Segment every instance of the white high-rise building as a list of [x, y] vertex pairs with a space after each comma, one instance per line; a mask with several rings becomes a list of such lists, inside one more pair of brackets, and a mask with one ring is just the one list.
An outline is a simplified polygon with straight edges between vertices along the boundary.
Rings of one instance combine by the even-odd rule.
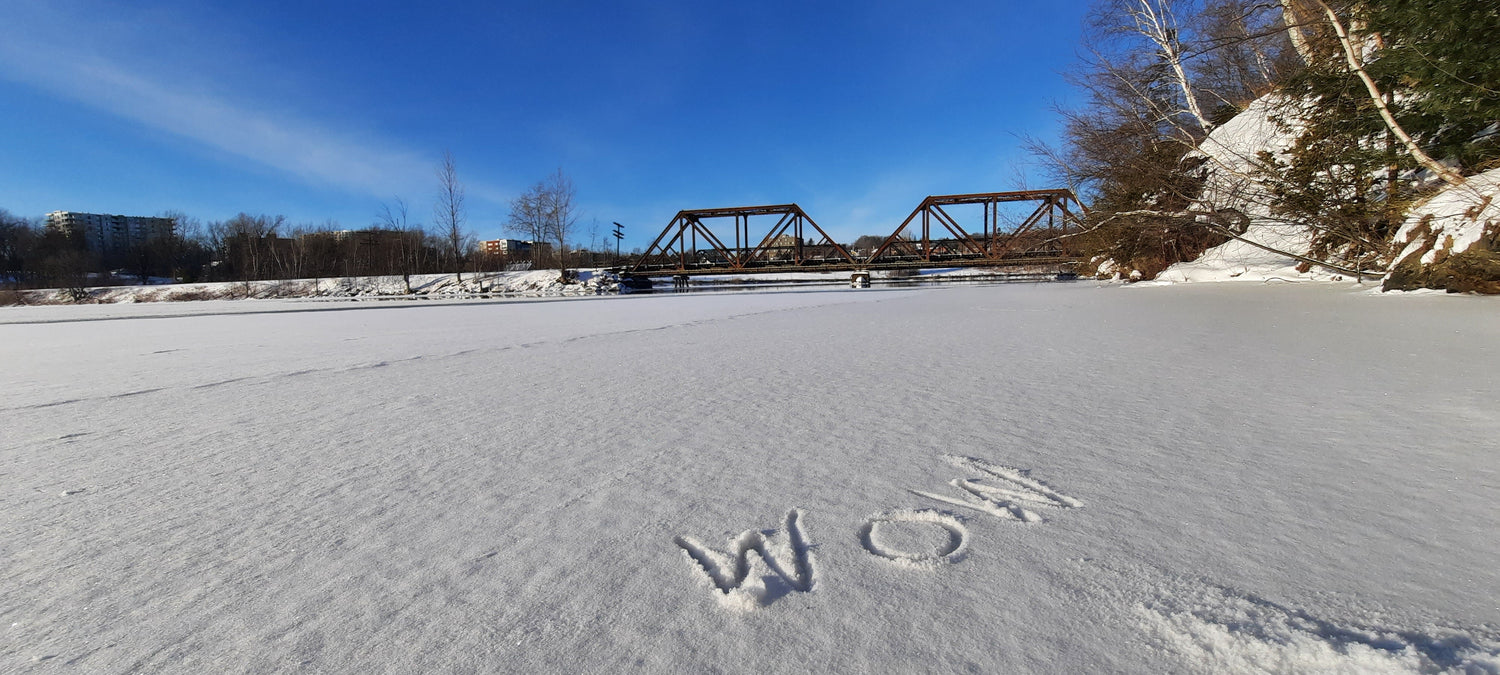
[[170, 237], [175, 227], [175, 221], [169, 218], [128, 216], [62, 211], [47, 214], [47, 227], [81, 237], [89, 250], [107, 254], [127, 251], [132, 245], [157, 238]]

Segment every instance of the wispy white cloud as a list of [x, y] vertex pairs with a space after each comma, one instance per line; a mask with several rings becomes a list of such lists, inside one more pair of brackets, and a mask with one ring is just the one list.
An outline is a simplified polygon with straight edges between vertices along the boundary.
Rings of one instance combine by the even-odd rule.
[[[382, 198], [426, 190], [433, 181], [434, 158], [383, 139], [361, 137], [340, 129], [338, 125], [304, 118], [252, 102], [235, 100], [190, 82], [233, 77], [237, 74], [193, 73], [192, 79], [146, 63], [150, 59], [134, 58], [122, 46], [153, 43], [147, 27], [109, 23], [76, 7], [69, 11], [35, 7], [0, 9], [0, 23], [11, 26], [0, 40], [0, 75], [107, 113], [202, 144], [209, 147], [287, 173], [313, 185], [334, 187]], [[473, 186], [470, 191], [482, 199], [494, 199], [499, 192], [483, 186]]]

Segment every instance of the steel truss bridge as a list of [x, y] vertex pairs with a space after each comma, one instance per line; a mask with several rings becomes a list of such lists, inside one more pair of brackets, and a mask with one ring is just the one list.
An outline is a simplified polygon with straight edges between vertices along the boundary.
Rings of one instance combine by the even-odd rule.
[[[837, 243], [796, 204], [690, 210], [679, 211], [632, 267], [620, 271], [637, 277], [804, 271], [853, 271], [931, 267], [1060, 267], [1080, 261], [1069, 246], [1071, 236], [1081, 231], [1085, 209], [1070, 190], [1050, 189], [926, 197], [879, 246], [860, 256]], [[982, 216], [967, 228], [944, 207], [981, 205]], [[1001, 213], [1002, 204], [1034, 205], [1028, 216], [1018, 219]], [[768, 230], [764, 224], [775, 218]]]

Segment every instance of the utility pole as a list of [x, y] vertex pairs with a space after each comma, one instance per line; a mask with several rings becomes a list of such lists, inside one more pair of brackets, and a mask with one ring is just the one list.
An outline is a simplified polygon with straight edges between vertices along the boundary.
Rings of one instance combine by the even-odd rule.
[[612, 235], [617, 239], [616, 265], [620, 265], [620, 249], [621, 241], [623, 238], [623, 225], [617, 222], [613, 222], [614, 228]]

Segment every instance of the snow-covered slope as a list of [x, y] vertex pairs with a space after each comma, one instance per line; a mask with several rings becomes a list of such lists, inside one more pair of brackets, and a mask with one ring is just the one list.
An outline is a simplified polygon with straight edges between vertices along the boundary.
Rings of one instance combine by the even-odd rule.
[[1298, 225], [1264, 221], [1253, 221], [1243, 237], [1262, 246], [1234, 239], [1207, 250], [1197, 260], [1174, 264], [1156, 276], [1155, 283], [1217, 282], [1232, 281], [1313, 280], [1317, 279], [1342, 280], [1342, 276], [1331, 274], [1321, 268], [1312, 268], [1305, 272], [1299, 269], [1299, 260], [1270, 250], [1305, 253], [1309, 245], [1308, 229]]
[[[1264, 184], [1253, 177], [1260, 152], [1283, 153], [1294, 144], [1301, 130], [1297, 122], [1298, 106], [1275, 93], [1257, 99], [1245, 110], [1211, 132], [1201, 144], [1199, 153], [1206, 158], [1206, 180], [1198, 208], [1205, 210], [1236, 209], [1250, 218], [1244, 238], [1272, 249], [1305, 256], [1312, 242], [1309, 228], [1272, 218], [1268, 208], [1271, 197]], [[1330, 278], [1322, 268], [1299, 272], [1297, 259], [1239, 240], [1232, 240], [1207, 251], [1196, 260], [1172, 265], [1155, 279], [1163, 283]]]
[[[1201, 145], [1207, 178], [1200, 205], [1206, 209], [1236, 208], [1250, 217], [1244, 238], [1262, 246], [1235, 239], [1207, 251], [1196, 260], [1173, 265], [1157, 276], [1157, 282], [1174, 283], [1211, 281], [1342, 280], [1344, 276], [1316, 266], [1303, 265], [1293, 257], [1265, 249], [1306, 256], [1311, 244], [1312, 230], [1300, 224], [1282, 222], [1269, 214], [1270, 197], [1263, 184], [1250, 177], [1259, 152], [1282, 153], [1294, 143], [1299, 132], [1297, 108], [1274, 93], [1254, 102], [1249, 108], [1213, 131]], [[1500, 292], [1500, 169], [1469, 177], [1462, 186], [1449, 186], [1410, 212], [1394, 243], [1401, 249], [1384, 281], [1385, 289], [1444, 288], [1454, 291]]]
[[1264, 221], [1271, 216], [1268, 207], [1271, 197], [1263, 182], [1254, 179], [1253, 173], [1261, 165], [1260, 153], [1267, 152], [1280, 156], [1292, 147], [1302, 132], [1302, 126], [1298, 121], [1302, 107], [1277, 93], [1271, 93], [1254, 101], [1243, 111], [1213, 130], [1199, 145], [1197, 155], [1205, 158], [1205, 183], [1199, 199], [1201, 210], [1238, 209], [1254, 220]]

